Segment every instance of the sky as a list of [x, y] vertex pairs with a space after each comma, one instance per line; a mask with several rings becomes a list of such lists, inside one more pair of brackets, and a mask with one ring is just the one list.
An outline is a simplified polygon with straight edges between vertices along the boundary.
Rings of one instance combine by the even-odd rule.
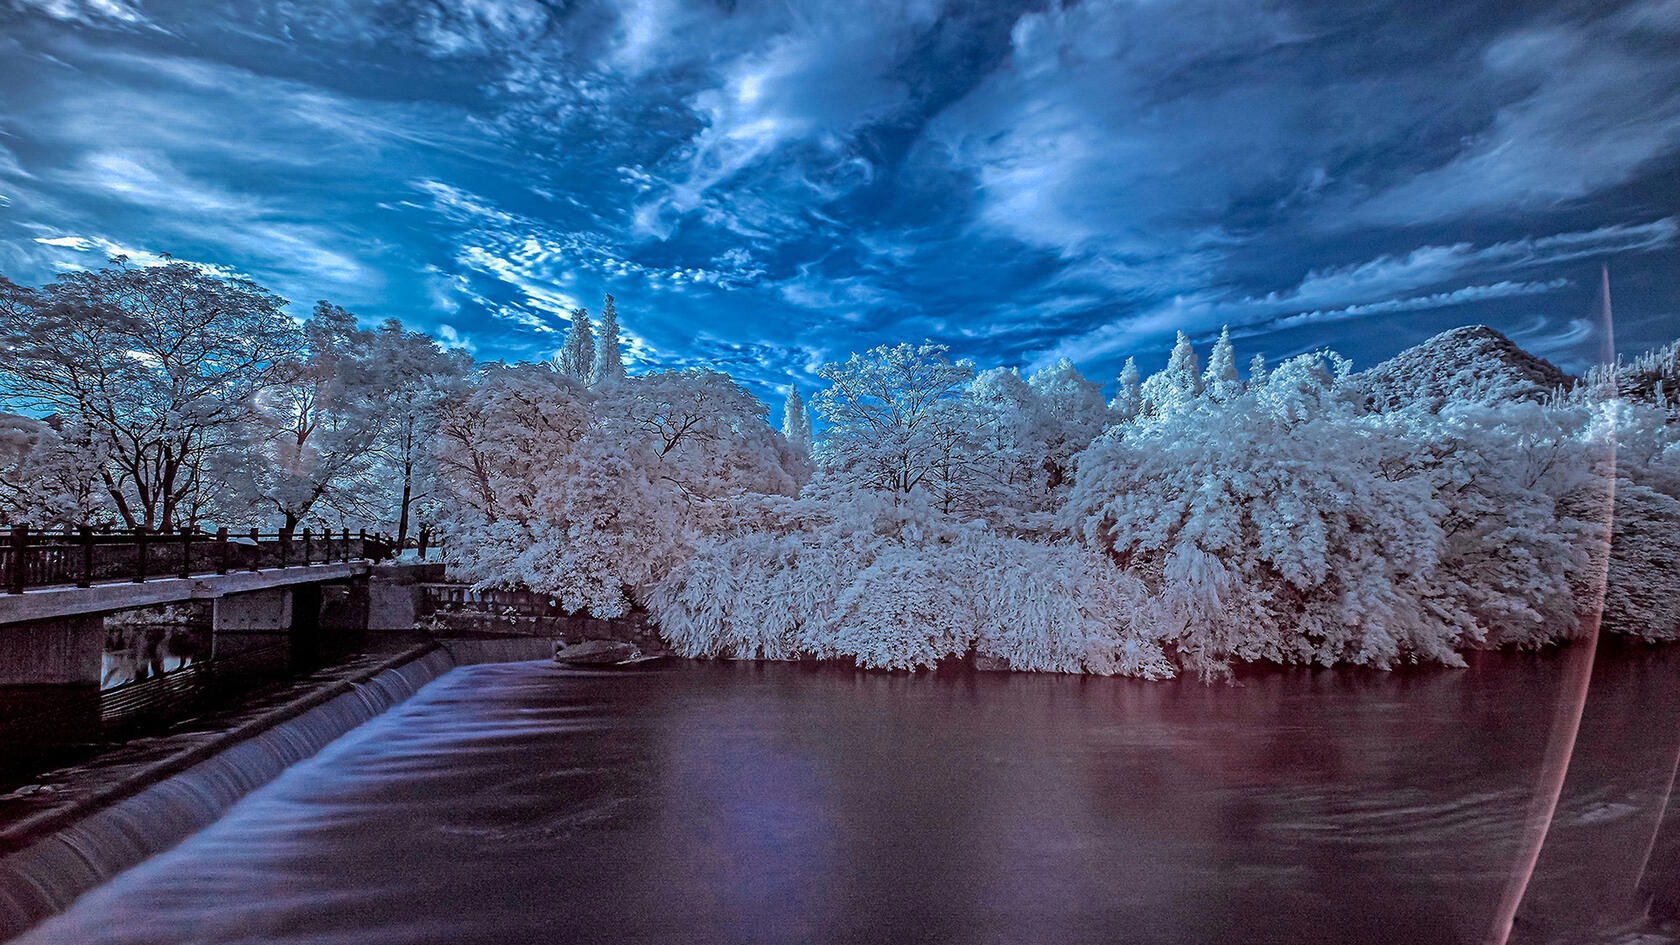
[[410, 0], [394, 3], [329, 0], [0, 0], [0, 274], [30, 285], [121, 252], [142, 263], [166, 254], [247, 274], [292, 300], [299, 313], [324, 297], [373, 322], [391, 316], [484, 358], [543, 359], [559, 347], [570, 309], [616, 295], [632, 370], [702, 366], [726, 370], [773, 404], [792, 380], [809, 391], [820, 364], [878, 344], [932, 339], [981, 364], [1037, 369], [1065, 357], [1110, 389], [1125, 356], [1158, 369], [1179, 329], [1204, 346], [1229, 325], [1242, 363], [1331, 347], [1365, 367], [1450, 326], [1484, 323], [1577, 373], [1605, 350], [1595, 313], [1600, 267], [1608, 265], [1615, 299], [1614, 348], [1631, 354], [1680, 334], [1680, 0], [1494, 3], [1423, 0], [1093, 0], [1065, 4], [856, 0], [840, 3], [674, 0]]

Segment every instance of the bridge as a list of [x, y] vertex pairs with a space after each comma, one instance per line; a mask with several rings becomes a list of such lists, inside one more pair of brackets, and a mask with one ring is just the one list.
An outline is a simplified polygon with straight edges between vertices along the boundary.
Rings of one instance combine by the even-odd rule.
[[[210, 650], [197, 661], [209, 666], [236, 667], [242, 673], [269, 673], [316, 664], [324, 651], [358, 641], [370, 629], [411, 630], [418, 612], [421, 575], [436, 579], [442, 567], [393, 564], [394, 540], [364, 533], [264, 532], [105, 532], [83, 527], [44, 532], [18, 527], [0, 538], [0, 741], [18, 742], [21, 733], [32, 741], [74, 741], [98, 729], [107, 615], [167, 605], [184, 605], [207, 626]], [[48, 731], [29, 732], [31, 715], [54, 720]]]

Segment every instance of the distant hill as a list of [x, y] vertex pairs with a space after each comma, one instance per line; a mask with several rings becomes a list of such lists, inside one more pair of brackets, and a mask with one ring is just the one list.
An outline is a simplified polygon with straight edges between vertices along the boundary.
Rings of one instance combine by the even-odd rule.
[[1354, 376], [1353, 380], [1366, 391], [1368, 408], [1385, 411], [1420, 402], [1433, 412], [1450, 400], [1484, 402], [1519, 400], [1542, 401], [1558, 388], [1571, 386], [1573, 379], [1551, 363], [1529, 353], [1493, 328], [1476, 324], [1446, 331]]

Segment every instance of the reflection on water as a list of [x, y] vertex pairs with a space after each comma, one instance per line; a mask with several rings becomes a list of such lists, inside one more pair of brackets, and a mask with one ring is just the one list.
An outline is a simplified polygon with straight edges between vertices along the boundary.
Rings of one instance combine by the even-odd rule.
[[[1512, 861], [1552, 712], [1558, 659], [1496, 654], [1461, 672], [1271, 671], [1248, 676], [1241, 687], [1034, 675], [900, 676], [778, 664], [683, 665], [632, 674], [586, 673], [535, 662], [460, 668], [243, 801], [213, 827], [90, 894], [23, 941], [375, 943], [606, 942], [1480, 942]], [[1643, 910], [1647, 892], [1672, 901], [1676, 852], [1670, 832], [1645, 862], [1675, 759], [1680, 660], [1666, 654], [1601, 654], [1570, 780], [1513, 939], [1526, 942], [1623, 921]]]

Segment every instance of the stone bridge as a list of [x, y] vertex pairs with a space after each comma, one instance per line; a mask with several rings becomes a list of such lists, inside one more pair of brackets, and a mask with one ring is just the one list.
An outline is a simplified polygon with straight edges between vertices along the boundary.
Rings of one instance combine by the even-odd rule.
[[[195, 605], [210, 630], [209, 666], [237, 666], [239, 673], [266, 673], [313, 665], [325, 651], [348, 648], [370, 630], [412, 630], [421, 600], [420, 580], [441, 580], [443, 565], [381, 563], [373, 557], [348, 557], [375, 550], [346, 543], [340, 561], [312, 561], [307, 554], [286, 560], [252, 560], [249, 569], [227, 568], [225, 548], [220, 567], [192, 567], [187, 576], [145, 577], [33, 587], [0, 595], [0, 703], [0, 716], [26, 717], [38, 713], [54, 718], [57, 729], [49, 740], [70, 741], [98, 729], [107, 615], [174, 604]], [[183, 551], [181, 570], [199, 564]], [[0, 727], [13, 729], [12, 737], [0, 740], [18, 742], [18, 725]]]

